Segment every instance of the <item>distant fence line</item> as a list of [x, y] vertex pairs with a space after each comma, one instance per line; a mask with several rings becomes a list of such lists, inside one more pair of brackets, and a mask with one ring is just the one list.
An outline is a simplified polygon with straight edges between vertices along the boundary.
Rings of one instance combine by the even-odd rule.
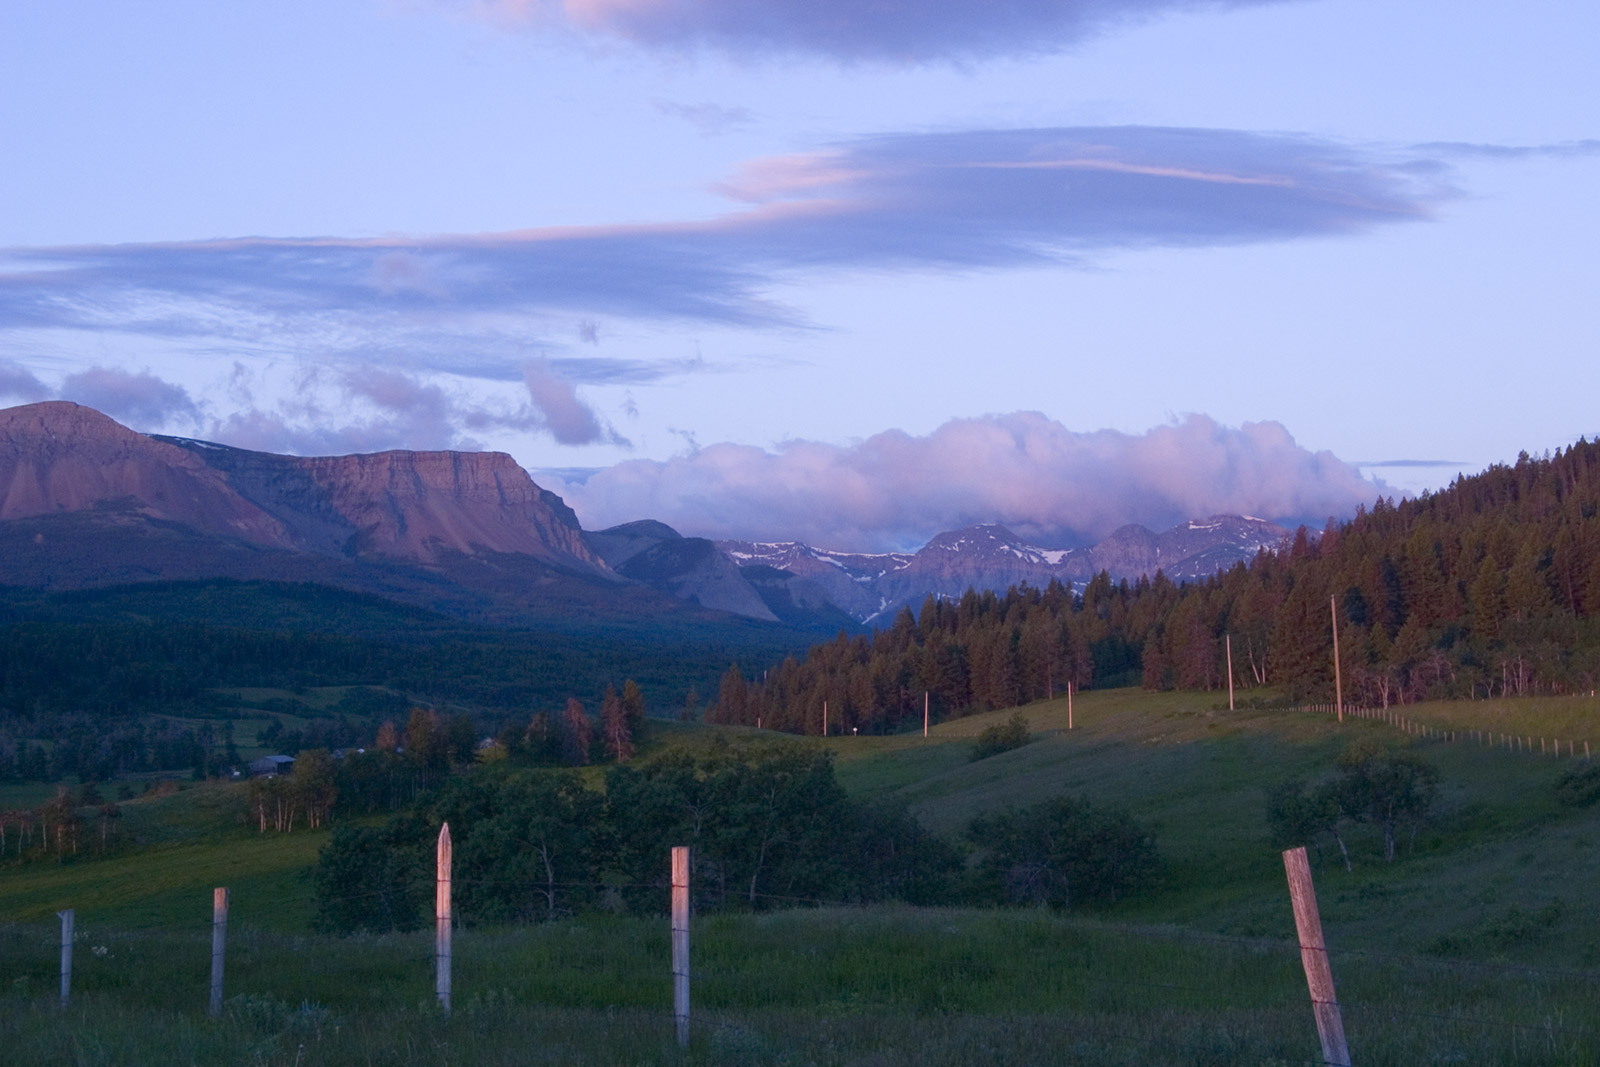
[[[1299, 705], [1292, 709], [1299, 712], [1378, 721], [1401, 730], [1409, 735], [1440, 742], [1469, 742], [1485, 747], [1532, 754], [1536, 742], [1539, 755], [1561, 758], [1578, 758], [1580, 743], [1570, 739], [1504, 733], [1499, 731], [1446, 729], [1417, 721], [1401, 714], [1393, 708], [1369, 708], [1357, 705], [1338, 706], [1332, 703]], [[1581, 759], [1591, 759], [1590, 741], [1581, 741]]]

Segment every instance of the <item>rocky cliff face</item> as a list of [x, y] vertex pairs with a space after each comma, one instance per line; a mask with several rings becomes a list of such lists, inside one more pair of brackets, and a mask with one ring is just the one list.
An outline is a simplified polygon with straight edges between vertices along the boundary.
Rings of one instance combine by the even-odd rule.
[[[260, 453], [193, 440], [142, 435], [91, 409], [64, 401], [0, 410], [0, 522], [72, 517], [86, 558], [94, 556], [94, 530], [119, 529], [117, 554], [128, 555], [128, 531], [171, 523], [188, 537], [245, 547], [344, 559], [387, 559], [428, 565], [449, 557], [499, 553], [526, 556], [558, 568], [616, 580], [585, 541], [572, 510], [538, 485], [505, 453], [397, 452], [331, 457], [298, 457]], [[108, 575], [124, 573], [125, 559], [104, 559]], [[145, 577], [163, 577], [172, 566], [153, 566]], [[94, 572], [81, 566], [72, 571], [80, 576]]]
[[95, 509], [178, 523], [258, 545], [288, 548], [294, 539], [284, 525], [235, 490], [224, 476], [187, 451], [131, 431], [95, 410], [67, 402], [49, 402], [0, 410], [0, 521]]
[[527, 554], [554, 563], [604, 569], [585, 541], [570, 508], [538, 487], [508, 454], [398, 451], [334, 457], [297, 457], [251, 452], [202, 442], [163, 438], [193, 454], [215, 470], [225, 473], [230, 484], [279, 519], [295, 536], [297, 548], [322, 554], [373, 555], [427, 562], [447, 552], [466, 554], [483, 551]]

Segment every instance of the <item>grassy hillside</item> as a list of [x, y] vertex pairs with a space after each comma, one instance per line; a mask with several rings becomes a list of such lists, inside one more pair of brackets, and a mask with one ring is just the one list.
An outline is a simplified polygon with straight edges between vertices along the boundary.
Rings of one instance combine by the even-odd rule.
[[[933, 728], [932, 737], [833, 738], [841, 780], [854, 792], [902, 799], [929, 828], [954, 834], [980, 813], [1069, 791], [1122, 807], [1153, 824], [1168, 867], [1162, 890], [1120, 907], [1119, 916], [1233, 934], [1287, 936], [1291, 928], [1279, 855], [1267, 843], [1264, 790], [1279, 782], [1328, 774], [1337, 755], [1355, 737], [1375, 737], [1410, 748], [1440, 770], [1438, 816], [1391, 865], [1383, 863], [1376, 834], [1353, 836], [1355, 871], [1346, 874], [1332, 853], [1316, 874], [1329, 936], [1346, 944], [1594, 966], [1600, 963], [1600, 933], [1586, 920], [1600, 904], [1600, 809], [1566, 809], [1555, 801], [1554, 782], [1574, 761], [1474, 745], [1420, 740], [1384, 723], [1279, 710], [1218, 710], [1216, 694], [1117, 691], [1082, 694], [1075, 699], [1074, 731], [1068, 732], [1065, 700], [1025, 707], [1038, 741], [976, 763], [967, 762], [973, 737], [1011, 711], [965, 718]], [[1577, 739], [1579, 753], [1592, 724], [1600, 724], [1600, 700], [1590, 697], [1422, 704], [1404, 710], [1411, 719], [1443, 729], [1506, 731]]]
[[[682, 1063], [868, 1065], [998, 1063], [1301, 1064], [1316, 1050], [1278, 854], [1267, 843], [1263, 790], [1289, 777], [1316, 778], [1353, 738], [1378, 737], [1409, 747], [1440, 769], [1438, 817], [1387, 866], [1374, 837], [1352, 837], [1355, 870], [1347, 874], [1332, 853], [1316, 873], [1322, 914], [1358, 1063], [1600, 1064], [1600, 936], [1587, 921], [1600, 898], [1600, 810], [1559, 806], [1552, 786], [1573, 761], [1460, 743], [1422, 741], [1385, 724], [1297, 712], [1217, 709], [1215, 694], [1156, 694], [1127, 690], [1079, 695], [1069, 733], [1064, 700], [1025, 707], [1037, 740], [1017, 750], [970, 763], [973, 738], [1010, 711], [953, 721], [921, 735], [793, 741], [834, 750], [840, 779], [855, 795], [903, 800], [931, 828], [956, 836], [974, 815], [1072, 791], [1152, 823], [1168, 867], [1158, 890], [1096, 915], [887, 907], [712, 916], [696, 921], [696, 1039]], [[0, 1039], [38, 1063], [143, 1062], [158, 1053], [197, 1063], [637, 1063], [672, 1062], [664, 920], [597, 916], [518, 930], [463, 930], [457, 952], [457, 1014], [447, 1021], [430, 1011], [429, 944], [425, 935], [338, 940], [304, 936], [312, 902], [306, 873], [324, 834], [256, 835], [241, 828], [236, 790], [199, 787], [125, 804], [127, 825], [147, 847], [113, 859], [0, 867], [0, 953], [18, 1010], [0, 1014]], [[1582, 741], [1600, 703], [1590, 698], [1417, 705], [1409, 717], [1441, 728], [1563, 735]], [[233, 887], [230, 1009], [220, 1022], [200, 1024], [211, 886]], [[64, 1033], [50, 1007], [55, 909], [78, 908], [80, 997]], [[709, 746], [731, 729], [656, 722], [653, 745]]]

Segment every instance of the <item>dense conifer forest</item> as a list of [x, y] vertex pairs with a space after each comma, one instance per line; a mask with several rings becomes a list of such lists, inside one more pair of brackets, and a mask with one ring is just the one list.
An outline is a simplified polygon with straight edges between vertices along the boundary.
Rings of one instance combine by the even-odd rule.
[[1582, 440], [1557, 454], [1494, 467], [1413, 500], [1380, 499], [1349, 522], [1331, 523], [1320, 535], [1300, 528], [1291, 544], [1196, 584], [1176, 585], [1161, 574], [1129, 584], [1101, 574], [1081, 589], [1017, 587], [1003, 594], [969, 592], [958, 601], [927, 599], [917, 614], [903, 609], [889, 628], [871, 636], [840, 636], [753, 678], [729, 668], [708, 718], [815, 735], [823, 730], [825, 707], [830, 732], [884, 733], [921, 720], [925, 692], [937, 719], [1025, 703], [1076, 688], [1142, 683], [1149, 689], [1218, 689], [1227, 686], [1229, 640], [1235, 685], [1244, 691], [1270, 686], [1296, 701], [1333, 699], [1333, 613], [1336, 608], [1345, 701], [1382, 707], [1444, 697], [1491, 697], [1591, 690], [1600, 682], [1600, 445]]

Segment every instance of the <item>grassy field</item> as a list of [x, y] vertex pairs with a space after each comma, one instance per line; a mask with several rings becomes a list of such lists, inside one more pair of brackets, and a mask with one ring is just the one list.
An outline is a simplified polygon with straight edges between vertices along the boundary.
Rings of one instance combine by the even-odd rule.
[[[707, 917], [694, 925], [695, 1023], [691, 1047], [680, 1055], [671, 1038], [668, 932], [665, 920], [593, 917], [522, 929], [462, 931], [455, 947], [455, 1011], [444, 1019], [433, 1005], [428, 939], [423, 935], [335, 940], [241, 932], [230, 939], [227, 1010], [218, 1021], [203, 1017], [210, 940], [204, 928], [133, 935], [83, 928], [72, 1010], [51, 1007], [56, 948], [50, 927], [0, 927], [0, 954], [8, 963], [10, 1010], [0, 1013], [0, 1040], [19, 1063], [462, 1064], [837, 1064], [858, 1067], [978, 1064], [1303, 1064], [1315, 1061], [1315, 1035], [1295, 947], [1281, 942], [1204, 940], [1173, 931], [1040, 913], [882, 908]], [[1591, 980], [1343, 954], [1335, 958], [1349, 1037], [1361, 1064], [1594, 1064], [1600, 1016]]]
[[[903, 801], [930, 829], [956, 837], [974, 815], [1070, 792], [1125, 809], [1153, 826], [1167, 867], [1157, 889], [1095, 916], [888, 908], [709, 917], [696, 923], [696, 1002], [704, 1012], [685, 1063], [896, 1065], [918, 1063], [1304, 1063], [1315, 1048], [1279, 855], [1268, 845], [1263, 791], [1282, 780], [1323, 776], [1350, 740], [1370, 736], [1408, 747], [1440, 770], [1437, 816], [1386, 865], [1373, 836], [1353, 836], [1354, 872], [1329, 859], [1316, 872], [1321, 910], [1358, 1063], [1600, 1063], [1600, 931], [1588, 919], [1600, 905], [1600, 810], [1560, 807], [1553, 783], [1574, 761], [1475, 745], [1421, 740], [1383, 723], [1285, 711], [1219, 709], [1217, 694], [1081, 693], [1070, 732], [1064, 700], [1025, 707], [1036, 741], [974, 764], [968, 758], [974, 736], [1010, 711], [939, 724], [931, 734], [807, 741], [834, 750], [840, 779], [852, 794]], [[0, 1013], [0, 1039], [38, 1063], [640, 1063], [677, 1062], [669, 1031], [664, 921], [594, 916], [534, 929], [462, 931], [457, 952], [457, 1014], [447, 1021], [430, 1010], [429, 944], [418, 936], [332, 940], [305, 935], [312, 904], [307, 872], [324, 834], [252, 835], [240, 826], [237, 788], [201, 787], [124, 804], [126, 826], [145, 847], [106, 860], [0, 866], [0, 966], [15, 1010]], [[1407, 716], [1435, 727], [1586, 739], [1600, 718], [1600, 700], [1574, 698], [1417, 705]], [[229, 1013], [217, 1022], [196, 1014], [203, 991], [211, 886], [233, 888]], [[55, 909], [78, 908], [81, 992], [66, 1030], [50, 1005]], [[724, 729], [656, 722], [652, 745], [709, 746]]]

